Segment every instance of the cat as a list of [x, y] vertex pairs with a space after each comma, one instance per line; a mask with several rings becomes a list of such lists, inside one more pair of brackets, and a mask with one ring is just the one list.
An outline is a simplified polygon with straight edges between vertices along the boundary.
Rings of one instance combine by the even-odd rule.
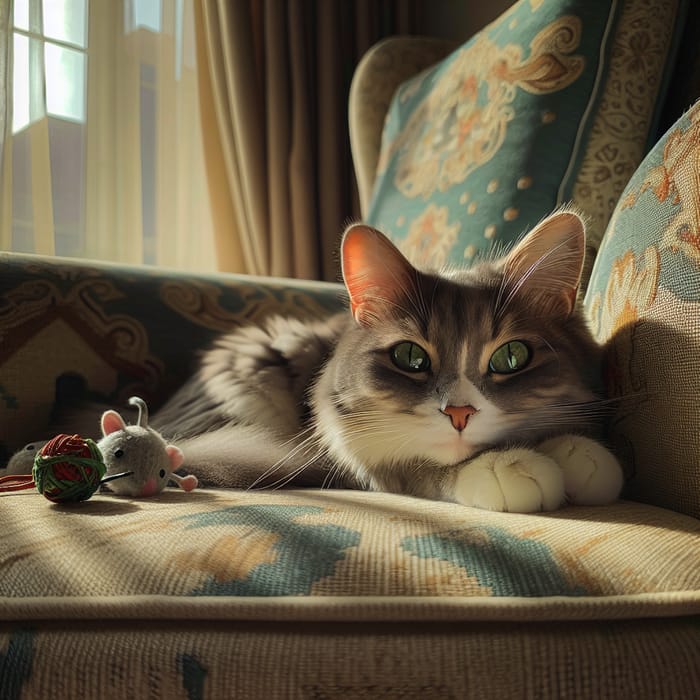
[[600, 384], [601, 350], [589, 332], [576, 299], [586, 250], [583, 219], [572, 209], [560, 209], [544, 219], [505, 255], [467, 268], [437, 273], [417, 270], [382, 233], [364, 224], [353, 224], [345, 231], [341, 245], [342, 272], [349, 300], [349, 310], [323, 320], [305, 321], [276, 316], [257, 326], [242, 327], [222, 336], [203, 356], [198, 371], [153, 418], [152, 425], [185, 452], [185, 468], [207, 484], [227, 487], [328, 486], [370, 489], [454, 502], [495, 511], [532, 512], [553, 510], [565, 504], [606, 504], [618, 498], [624, 478], [616, 457], [596, 439], [605, 413]]

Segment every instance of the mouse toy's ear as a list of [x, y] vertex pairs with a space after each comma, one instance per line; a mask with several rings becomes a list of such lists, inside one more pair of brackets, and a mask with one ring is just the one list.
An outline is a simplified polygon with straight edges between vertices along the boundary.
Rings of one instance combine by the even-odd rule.
[[106, 410], [101, 417], [101, 428], [104, 437], [112, 433], [126, 429], [126, 424], [120, 415], [120, 414], [113, 410]]
[[[190, 475], [181, 476], [172, 472], [169, 477], [182, 489], [189, 492], [196, 488], [198, 484], [198, 480], [196, 476]], [[178, 448], [173, 445], [167, 445], [165, 449], [170, 461], [172, 470], [178, 469], [183, 463], [185, 458], [183, 452]]]
[[171, 468], [173, 471], [177, 469], [181, 466], [184, 461], [184, 455], [182, 451], [178, 448], [173, 445], [167, 445], [165, 449], [171, 464]]

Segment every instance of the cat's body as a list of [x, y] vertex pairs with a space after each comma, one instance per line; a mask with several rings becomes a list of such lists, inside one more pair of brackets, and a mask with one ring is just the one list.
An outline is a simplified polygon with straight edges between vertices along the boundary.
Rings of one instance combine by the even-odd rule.
[[526, 511], [551, 510], [564, 502], [603, 503], [616, 499], [623, 481], [616, 459], [594, 439], [602, 417], [599, 378], [600, 354], [576, 306], [576, 293], [583, 262], [584, 234], [580, 218], [564, 210], [546, 219], [503, 259], [440, 275], [417, 272], [382, 234], [361, 225], [349, 227], [342, 244], [343, 271], [352, 310], [315, 323], [275, 317], [260, 327], [241, 328], [223, 337], [204, 356], [199, 371], [154, 418], [153, 425], [181, 447], [186, 456], [186, 468], [207, 482], [223, 486], [338, 485], [368, 488], [452, 501], [498, 510]]

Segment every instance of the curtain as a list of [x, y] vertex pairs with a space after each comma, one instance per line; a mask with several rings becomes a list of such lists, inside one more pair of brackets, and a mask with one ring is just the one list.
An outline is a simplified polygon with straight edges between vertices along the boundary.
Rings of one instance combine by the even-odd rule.
[[[337, 247], [343, 227], [359, 215], [347, 130], [347, 98], [353, 71], [361, 55], [382, 36], [415, 31], [420, 0], [68, 0], [13, 0], [14, 4], [0, 1], [0, 79], [7, 78], [0, 102], [0, 128], [5, 120], [0, 179], [0, 249], [170, 266], [190, 270], [222, 271], [335, 280], [338, 274]], [[74, 15], [57, 28], [51, 10], [71, 8]]]
[[218, 176], [210, 179], [215, 234], [220, 264], [224, 269], [242, 269], [252, 274], [337, 280], [336, 250], [343, 227], [359, 210], [353, 183], [347, 124], [347, 98], [352, 71], [362, 54], [383, 35], [413, 32], [419, 24], [416, 3], [408, 1], [374, 0], [200, 0], [197, 5], [200, 34], [199, 60], [202, 89], [202, 114], [213, 120], [211, 142], [204, 145], [207, 169]]
[[[203, 152], [196, 61], [194, 0], [74, 0], [70, 3], [48, 3], [43, 0], [14, 0], [13, 28], [2, 33], [7, 41], [12, 30], [13, 66], [5, 92], [13, 108], [1, 109], [8, 122], [4, 152], [0, 246], [2, 250], [85, 257], [128, 263], [150, 263], [192, 270], [216, 269], [214, 241]], [[1, 3], [0, 19], [8, 4]]]
[[10, 221], [6, 214], [9, 204], [6, 199], [3, 183], [9, 176], [9, 172], [6, 173], [6, 168], [5, 147], [10, 127], [11, 106], [9, 97], [11, 56], [10, 50], [11, 42], [11, 3], [0, 2], [0, 232], [5, 226], [5, 220]]

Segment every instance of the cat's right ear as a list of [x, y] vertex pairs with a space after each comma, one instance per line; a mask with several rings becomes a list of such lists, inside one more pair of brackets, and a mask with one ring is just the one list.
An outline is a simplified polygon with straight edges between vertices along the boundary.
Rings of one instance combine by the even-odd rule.
[[541, 220], [505, 258], [504, 272], [506, 289], [510, 288], [510, 296], [515, 293], [527, 299], [541, 314], [570, 316], [574, 309], [585, 257], [585, 227], [582, 218], [574, 210], [562, 209]]
[[353, 224], [345, 231], [341, 246], [342, 273], [350, 298], [351, 309], [355, 319], [359, 324], [369, 326], [386, 317], [395, 308], [401, 306], [415, 286], [418, 273], [388, 238], [374, 228], [360, 224]]

